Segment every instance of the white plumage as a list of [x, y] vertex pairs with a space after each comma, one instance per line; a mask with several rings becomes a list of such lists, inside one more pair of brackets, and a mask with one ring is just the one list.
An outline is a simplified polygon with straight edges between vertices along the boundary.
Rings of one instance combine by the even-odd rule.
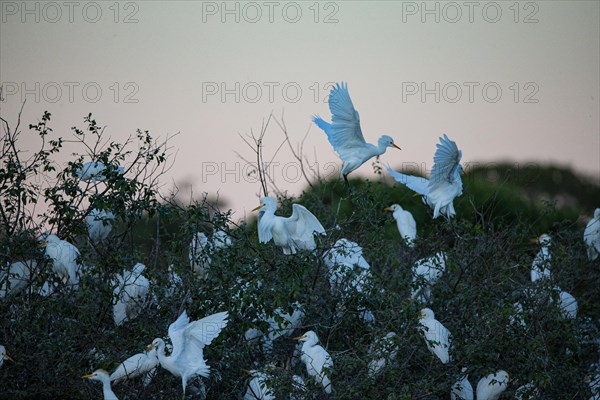
[[319, 345], [319, 339], [314, 331], [309, 331], [296, 339], [304, 342], [302, 346], [300, 359], [305, 365], [309, 376], [314, 377], [315, 381], [323, 386], [326, 393], [331, 395], [332, 389], [331, 381], [328, 375], [333, 367], [333, 361], [330, 355], [323, 347]]
[[495, 373], [490, 374], [483, 378], [481, 378], [477, 385], [476, 396], [477, 400], [495, 400], [499, 399], [500, 395], [507, 389], [509, 381], [509, 376], [507, 372], [501, 370]]
[[132, 379], [144, 375], [144, 386], [147, 386], [151, 381], [156, 372], [156, 368], [159, 366], [158, 354], [156, 348], [151, 350], [136, 354], [130, 357], [124, 361], [111, 373], [110, 378], [115, 384], [125, 380]]
[[210, 239], [202, 232], [197, 232], [193, 237], [189, 249], [189, 260], [192, 271], [197, 274], [202, 278], [206, 278], [212, 261], [212, 254], [219, 249], [223, 249], [232, 245], [232, 239], [225, 231], [220, 230], [213, 233], [212, 239]]
[[558, 294], [558, 306], [560, 310], [562, 315], [566, 318], [575, 319], [577, 315], [578, 309], [578, 304], [576, 299], [569, 293], [561, 290], [560, 287], [556, 287], [555, 290]]
[[[370, 270], [370, 265], [363, 256], [362, 249], [357, 243], [344, 239], [340, 239], [333, 245], [331, 249], [324, 253], [323, 259], [328, 268], [330, 276], [330, 286], [333, 291], [338, 290], [347, 291], [350, 287], [361, 291], [364, 274]], [[355, 273], [355, 267], [359, 269]]]
[[6, 351], [5, 346], [1, 345], [0, 346], [0, 367], [3, 365], [4, 361], [13, 361], [13, 359], [8, 355]]
[[249, 383], [245, 394], [242, 400], [276, 400], [272, 390], [270, 386], [269, 380], [267, 375], [263, 372], [253, 370], [249, 371], [252, 378]]
[[33, 278], [34, 272], [37, 267], [37, 262], [34, 260], [30, 260], [26, 261], [18, 261], [10, 264], [7, 269], [7, 273], [4, 272], [0, 273], [0, 298], [3, 298], [7, 296], [14, 296], [20, 293], [27, 288]]
[[[106, 176], [105, 172], [107, 168], [103, 163], [99, 162], [87, 162], [81, 165], [83, 166], [77, 170], [76, 173], [80, 180], [84, 181], [101, 182], [105, 180]], [[114, 171], [119, 174], [124, 174], [124, 167], [120, 166], [110, 166]]]
[[117, 284], [113, 291], [114, 300], [113, 313], [114, 321], [117, 326], [128, 320], [132, 320], [138, 316], [145, 304], [149, 291], [150, 283], [147, 278], [142, 275], [145, 267], [142, 263], [137, 263], [131, 271], [125, 271], [122, 275], [116, 274]]
[[395, 359], [399, 350], [398, 346], [394, 341], [397, 336], [395, 332], [389, 332], [382, 338], [377, 338], [371, 345], [369, 351], [369, 357], [371, 360], [368, 365], [368, 376], [372, 378], [374, 377], [386, 366], [387, 362]]
[[412, 284], [411, 297], [413, 300], [418, 299], [424, 302], [429, 301], [431, 296], [431, 286], [435, 284], [442, 275], [446, 268], [446, 257], [445, 252], [441, 251], [432, 256], [416, 261], [413, 266], [412, 271], [413, 275], [412, 280]]
[[79, 273], [80, 267], [76, 261], [80, 254], [78, 249], [73, 245], [67, 241], [59, 239], [56, 235], [50, 234], [44, 234], [39, 237], [45, 249], [45, 253], [52, 261], [53, 271], [60, 276], [61, 279], [75, 288], [77, 288], [79, 283]]
[[429, 179], [407, 175], [394, 171], [388, 166], [387, 171], [396, 181], [405, 185], [412, 190], [423, 196], [423, 201], [431, 207], [434, 211], [433, 218], [437, 218], [440, 215], [450, 218], [455, 215], [455, 211], [453, 203], [454, 199], [462, 194], [462, 181], [460, 176], [462, 169], [460, 162], [462, 155], [455, 142], [450, 140], [445, 133], [440, 139], [440, 143], [436, 145], [437, 148], [434, 157], [434, 165]]
[[468, 379], [468, 375], [466, 373], [466, 368], [463, 367], [462, 371], [462, 375], [458, 381], [454, 383], [451, 389], [451, 400], [474, 400], [474, 392], [471, 384]]
[[217, 313], [191, 323], [185, 310], [174, 323], [169, 325], [168, 334], [173, 346], [173, 350], [170, 356], [165, 356], [165, 341], [159, 337], [154, 340], [147, 350], [157, 349], [160, 365], [177, 377], [181, 377], [184, 397], [188, 382], [198, 376], [208, 377], [210, 373], [210, 368], [204, 359], [203, 349], [213, 341], [227, 324], [227, 312]]
[[401, 237], [407, 244], [410, 248], [414, 246], [414, 240], [416, 239], [417, 233], [416, 221], [412, 215], [409, 211], [405, 210], [398, 204], [393, 204], [392, 206], [385, 208], [385, 211], [391, 211], [394, 219], [396, 220], [397, 227]]
[[300, 327], [305, 314], [303, 307], [300, 303], [296, 302], [292, 305], [293, 310], [291, 314], [280, 308], [276, 308], [271, 315], [260, 314], [258, 320], [267, 322], [269, 326], [268, 330], [266, 334], [258, 329], [254, 328], [248, 329], [245, 333], [245, 340], [250, 341], [262, 337], [263, 344], [263, 348], [266, 352], [270, 352], [273, 347], [273, 341], [283, 336], [291, 336], [294, 330]]
[[430, 352], [438, 357], [443, 364], [449, 363], [450, 359], [449, 348], [450, 350], [451, 335], [448, 329], [438, 321], [435, 318], [434, 312], [430, 308], [425, 308], [421, 310], [418, 329], [422, 334], [425, 340], [427, 346]]
[[101, 369], [99, 369], [90, 374], [82, 376], [82, 378], [101, 382], [103, 387], [103, 394], [104, 400], [118, 400], [117, 396], [113, 391], [111, 387], [110, 378], [108, 372]]
[[308, 209], [298, 204], [292, 204], [293, 211], [291, 216], [287, 218], [276, 216], [277, 201], [270, 197], [263, 197], [261, 200], [261, 205], [254, 210], [261, 209], [259, 216], [258, 229], [259, 242], [266, 243], [273, 239], [275, 244], [283, 249], [284, 254], [294, 254], [299, 250], [313, 250], [317, 247], [314, 238], [314, 233], [320, 234], [325, 232], [325, 230], [319, 221]]
[[593, 218], [587, 223], [583, 236], [584, 242], [586, 246], [588, 259], [593, 261], [597, 258], [600, 253], [600, 208], [596, 208], [594, 212]]
[[337, 84], [331, 89], [329, 97], [329, 108], [332, 115], [332, 123], [328, 123], [318, 116], [313, 116], [313, 122], [326, 133], [329, 141], [340, 158], [343, 162], [343, 166], [340, 174], [348, 184], [347, 175], [358, 168], [371, 158], [385, 153], [387, 147], [394, 147], [400, 149], [394, 142], [391, 137], [384, 135], [379, 138], [377, 146], [367, 143], [364, 138], [361, 130], [359, 114], [355, 109], [353, 105], [346, 84], [342, 83]]
[[540, 398], [540, 393], [533, 383], [530, 382], [518, 388], [515, 392], [515, 400], [535, 400]]
[[546, 234], [543, 234], [535, 241], [541, 245], [541, 249], [539, 251], [536, 255], [532, 263], [531, 272], [531, 281], [535, 282], [540, 279], [549, 278], [551, 273], [550, 271], [551, 261], [552, 257], [550, 249], [552, 242], [552, 240], [550, 236]]
[[112, 212], [108, 211], [93, 209], [86, 217], [86, 221], [88, 229], [88, 235], [90, 239], [93, 243], [97, 243], [107, 238], [110, 233], [112, 229], [112, 224], [115, 218], [115, 216]]

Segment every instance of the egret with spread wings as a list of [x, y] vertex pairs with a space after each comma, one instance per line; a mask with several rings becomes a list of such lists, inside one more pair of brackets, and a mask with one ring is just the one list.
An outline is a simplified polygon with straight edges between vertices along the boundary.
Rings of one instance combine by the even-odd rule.
[[185, 310], [174, 323], [169, 326], [168, 333], [174, 348], [170, 356], [165, 356], [165, 341], [161, 338], [156, 338], [146, 350], [157, 349], [160, 365], [177, 377], [181, 377], [184, 397], [188, 381], [199, 376], [208, 377], [210, 373], [210, 368], [204, 359], [203, 352], [204, 347], [213, 341], [227, 324], [227, 312], [217, 313], [196, 321], [190, 322]]
[[462, 152], [458, 148], [455, 142], [451, 140], [444, 134], [437, 145], [437, 149], [434, 156], [434, 165], [429, 179], [407, 175], [394, 171], [388, 166], [387, 171], [396, 181], [402, 183], [412, 190], [423, 196], [423, 201], [431, 207], [434, 211], [433, 218], [443, 215], [451, 219], [455, 214], [453, 200], [462, 194], [462, 183], [460, 175], [462, 170], [460, 163]]
[[340, 175], [348, 185], [347, 175], [358, 168], [364, 163], [371, 158], [385, 153], [388, 146], [400, 149], [394, 142], [390, 136], [384, 135], [379, 138], [377, 146], [366, 142], [361, 130], [359, 114], [354, 107], [348, 91], [347, 84], [342, 82], [335, 85], [331, 90], [329, 98], [329, 106], [332, 117], [332, 121], [330, 124], [318, 116], [313, 116], [313, 122], [326, 133], [329, 141], [343, 162], [343, 166]]
[[274, 215], [277, 208], [277, 201], [268, 196], [261, 198], [260, 205], [253, 210], [260, 210], [258, 226], [258, 234], [260, 243], [266, 243], [273, 239], [275, 244], [283, 249], [284, 254], [294, 254], [299, 250], [314, 250], [316, 246], [313, 233], [323, 234], [325, 230], [319, 221], [308, 209], [298, 204], [293, 204], [293, 211], [291, 216], [287, 218]]

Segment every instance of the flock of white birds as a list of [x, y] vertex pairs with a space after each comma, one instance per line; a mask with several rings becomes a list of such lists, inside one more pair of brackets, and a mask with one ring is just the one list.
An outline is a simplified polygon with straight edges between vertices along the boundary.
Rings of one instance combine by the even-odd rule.
[[[189, 383], [199, 377], [209, 377], [210, 369], [204, 357], [204, 351], [227, 325], [228, 311], [223, 311], [192, 322], [185, 311], [168, 328], [169, 345], [163, 338], [155, 338], [144, 352], [134, 355], [123, 362], [111, 373], [100, 369], [82, 377], [101, 382], [105, 399], [118, 399], [110, 384], [143, 376], [145, 386], [150, 383], [159, 366], [181, 379], [184, 396]], [[331, 90], [329, 102], [333, 122], [328, 123], [316, 115], [313, 120], [326, 134], [334, 149], [343, 161], [342, 176], [348, 185], [347, 175], [371, 158], [384, 153], [387, 147], [397, 147], [389, 136], [381, 136], [377, 146], [366, 143], [362, 134], [358, 112], [354, 108], [345, 84], [338, 84]], [[423, 197], [423, 202], [433, 210], [433, 219], [441, 215], [449, 219], [457, 215], [452, 201], [462, 193], [460, 160], [462, 154], [455, 143], [444, 134], [437, 146], [431, 176], [427, 179], [410, 176], [386, 169], [395, 179]], [[325, 234], [325, 229], [316, 217], [303, 205], [293, 204], [291, 217], [276, 216], [277, 201], [267, 196], [259, 201], [258, 236], [260, 243], [274, 242], [287, 255], [302, 251], [316, 251], [315, 235]], [[322, 255], [329, 272], [331, 291], [343, 295], [349, 291], [361, 291], [370, 281], [370, 267], [359, 245], [346, 239], [341, 239]], [[118, 275], [113, 280], [114, 292], [113, 317], [117, 326], [136, 318], [151, 299], [150, 282], [144, 275], [145, 266], [140, 263]], [[81, 274], [85, 272], [85, 266], [79, 264], [79, 251], [74, 245], [46, 232], [38, 237], [57, 277], [74, 290], [78, 288]], [[334, 359], [320, 343], [316, 332], [310, 330], [295, 339], [299, 341], [299, 358], [306, 368], [306, 374], [328, 394], [333, 394], [332, 371], [334, 367]], [[266, 333], [256, 328], [250, 329], [243, 334], [247, 341], [261, 340], [263, 351], [271, 352], [274, 341], [301, 328], [304, 315], [303, 306], [296, 301], [291, 314], [279, 308], [271, 315], [259, 314], [258, 319], [268, 323], [269, 329]], [[418, 328], [428, 350], [443, 364], [452, 363], [452, 334], [436, 317], [433, 310], [424, 306], [420, 313]], [[452, 399], [496, 400], [509, 385], [509, 374], [503, 369], [481, 378], [474, 391], [464, 368], [462, 376], [449, 390]], [[441, 251], [414, 263], [411, 300], [426, 305], [431, 302], [431, 288], [446, 270], [447, 256]], [[209, 238], [199, 231], [190, 242], [189, 257], [191, 270], [203, 279], [210, 273], [211, 254], [232, 244], [232, 238], [223, 231], [217, 231]], [[393, 331], [374, 339], [370, 351], [371, 360], [365, 373], [372, 378], [397, 356], [399, 338]], [[12, 263], [1, 278], [0, 298], [18, 294], [31, 282], [36, 265], [33, 261]], [[544, 233], [537, 240], [541, 247], [531, 265], [531, 282], [547, 280], [552, 274], [552, 238]], [[110, 211], [92, 210], [86, 218], [90, 242], [99, 243], [109, 238], [115, 216]], [[393, 213], [401, 239], [411, 248], [417, 236], [416, 222], [410, 212], [395, 204], [384, 209]], [[244, 399], [275, 399], [267, 372], [252, 370]], [[600, 209], [596, 209], [583, 234], [589, 260], [596, 260], [600, 252]], [[560, 308], [565, 318], [575, 318], [577, 314], [577, 300], [556, 286]], [[101, 181], [106, 167], [99, 162], [85, 164], [78, 174], [81, 180]], [[539, 392], [532, 382], [517, 389], [517, 399], [527, 399]], [[523, 324], [523, 304], [516, 303], [512, 322]], [[38, 292], [46, 296], [51, 295], [56, 283], [48, 280]], [[366, 324], [374, 321], [373, 312], [362, 308], [361, 315]], [[172, 291], [180, 284], [181, 280], [170, 267]], [[299, 375], [293, 375], [293, 387], [305, 388], [304, 379]], [[13, 361], [0, 344], [0, 367], [6, 360]], [[595, 386], [592, 399], [600, 399], [600, 387]], [[123, 168], [117, 168], [116, 173], [124, 173]]]

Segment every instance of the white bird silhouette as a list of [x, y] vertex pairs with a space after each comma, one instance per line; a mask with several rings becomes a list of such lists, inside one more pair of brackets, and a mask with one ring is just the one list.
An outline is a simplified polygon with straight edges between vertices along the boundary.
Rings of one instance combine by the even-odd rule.
[[154, 349], [133, 355], [121, 363], [110, 375], [110, 380], [115, 383], [115, 384], [125, 380], [129, 380], [144, 375], [144, 386], [147, 386], [151, 381], [156, 372], [156, 368], [158, 367], [159, 363], [157, 350], [154, 347]]
[[42, 241], [41, 247], [45, 247], [45, 255], [51, 259], [54, 272], [61, 277], [62, 280], [76, 288], [78, 287], [79, 279], [80, 265], [76, 262], [80, 254], [78, 249], [73, 245], [67, 241], [59, 239], [56, 235], [44, 233], [37, 239]]
[[583, 238], [587, 249], [587, 253], [588, 259], [592, 261], [596, 259], [600, 253], [600, 208], [596, 208], [594, 212], [594, 216], [588, 222], [584, 231]]
[[507, 372], [501, 370], [495, 373], [490, 374], [483, 378], [481, 378], [477, 385], [476, 396], [477, 400], [495, 400], [499, 399], [500, 395], [506, 390], [509, 382], [509, 376]]
[[340, 175], [348, 185], [347, 176], [371, 158], [385, 153], [388, 147], [393, 147], [400, 149], [394, 142], [390, 136], [384, 135], [379, 138], [377, 146], [367, 143], [364, 138], [360, 125], [360, 118], [352, 103], [346, 84], [342, 82], [337, 84], [331, 89], [329, 99], [329, 108], [332, 115], [332, 123], [328, 123], [318, 116], [313, 116], [313, 122], [326, 133], [329, 141], [343, 162], [342, 169]]
[[301, 360], [305, 365], [309, 376], [314, 377], [315, 381], [323, 386], [326, 393], [331, 395], [332, 389], [332, 385], [327, 371], [333, 369], [333, 361], [330, 355], [323, 347], [319, 345], [319, 339], [314, 331], [308, 331], [303, 335], [294, 339], [304, 342], [301, 351]]
[[412, 268], [413, 275], [412, 280], [412, 284], [411, 297], [413, 300], [418, 299], [424, 302], [429, 301], [431, 297], [431, 286], [435, 284], [442, 275], [446, 268], [446, 257], [445, 252], [441, 251], [430, 257], [418, 260], [414, 264]]
[[103, 388], [103, 392], [104, 400], [118, 400], [117, 396], [113, 391], [111, 387], [110, 378], [108, 372], [102, 369], [98, 369], [92, 373], [87, 375], [82, 376], [82, 378], [102, 382]]
[[275, 400], [275, 395], [274, 397], [273, 391], [269, 382], [269, 379], [266, 373], [254, 370], [248, 371], [252, 377], [250, 381], [246, 392], [242, 400]]
[[110, 233], [112, 229], [112, 224], [115, 218], [115, 216], [112, 212], [108, 211], [93, 209], [86, 217], [86, 221], [88, 229], [88, 235], [90, 239], [93, 243], [97, 243], [102, 241], [107, 238]]
[[368, 365], [368, 375], [371, 379], [374, 377], [386, 366], [387, 362], [395, 360], [396, 357], [399, 350], [398, 346], [394, 340], [397, 336], [395, 332], [389, 332], [382, 338], [377, 338], [371, 345], [369, 351], [369, 357], [371, 360]]
[[0, 298], [3, 298], [7, 296], [14, 296], [20, 293], [27, 288], [27, 287], [31, 282], [34, 276], [34, 272], [37, 267], [37, 262], [34, 260], [30, 260], [26, 261], [17, 261], [10, 264], [7, 268], [7, 272], [2, 271], [0, 274]]
[[177, 377], [181, 377], [184, 397], [188, 381], [200, 376], [208, 377], [210, 373], [210, 368], [204, 359], [203, 349], [213, 341], [227, 324], [227, 312], [222, 312], [211, 315], [196, 321], [190, 322], [185, 310], [174, 323], [169, 326], [168, 333], [174, 348], [170, 356], [165, 356], [165, 341], [161, 338], [156, 338], [148, 348], [150, 350], [156, 347], [160, 365]]
[[223, 249], [232, 245], [232, 239], [226, 232], [219, 230], [214, 232], [211, 240], [202, 232], [197, 232], [193, 237], [189, 249], [189, 255], [190, 265], [193, 272], [199, 275], [201, 279], [206, 279], [212, 260], [212, 254], [219, 249]]
[[433, 218], [443, 215], [448, 218], [455, 216], [455, 211], [453, 203], [454, 199], [462, 194], [462, 181], [460, 176], [462, 169], [460, 162], [462, 155], [455, 142], [450, 140], [445, 133], [440, 139], [440, 143], [436, 145], [437, 149], [434, 156], [434, 165], [429, 179], [407, 175], [394, 171], [388, 166], [387, 171], [396, 181], [405, 185], [412, 190], [423, 196], [423, 201], [434, 210]]
[[425, 340], [427, 346], [430, 352], [438, 357], [443, 364], [449, 363], [450, 359], [449, 348], [450, 350], [451, 335], [448, 329], [437, 320], [436, 321], [434, 313], [430, 308], [425, 308], [421, 310], [418, 329], [422, 334]]
[[532, 263], [531, 274], [531, 281], [535, 282], [540, 279], [549, 278], [551, 273], [550, 271], [551, 261], [552, 257], [550, 249], [552, 242], [552, 240], [550, 236], [546, 234], [542, 234], [538, 239], [534, 239], [535, 242], [541, 244], [541, 248], [535, 257]]
[[113, 291], [115, 302], [113, 306], [113, 314], [115, 325], [120, 326], [123, 322], [134, 319], [138, 316], [145, 304], [149, 292], [150, 284], [147, 278], [142, 275], [145, 269], [144, 264], [137, 263], [131, 271], [124, 271], [123, 275], [116, 274], [117, 284]]
[[471, 384], [468, 379], [468, 375], [466, 373], [466, 369], [467, 368], [463, 367], [461, 373], [463, 374], [459, 380], [453, 384], [451, 391], [451, 400], [474, 400], [474, 392]]
[[410, 247], [414, 247], [414, 240], [416, 239], [417, 233], [416, 221], [414, 219], [412, 215], [409, 211], [405, 210], [398, 204], [393, 204], [393, 205], [384, 209], [386, 211], [391, 211], [393, 216], [396, 221], [397, 227], [401, 237], [406, 243]]
[[258, 234], [260, 243], [266, 243], [273, 239], [275, 244], [283, 249], [284, 254], [294, 254], [299, 250], [313, 250], [317, 247], [314, 238], [314, 233], [320, 234], [325, 232], [325, 230], [319, 221], [308, 209], [298, 204], [292, 204], [293, 211], [291, 216], [287, 218], [276, 216], [277, 201], [270, 197], [263, 197], [260, 202], [261, 204], [252, 211], [260, 209], [258, 227]]

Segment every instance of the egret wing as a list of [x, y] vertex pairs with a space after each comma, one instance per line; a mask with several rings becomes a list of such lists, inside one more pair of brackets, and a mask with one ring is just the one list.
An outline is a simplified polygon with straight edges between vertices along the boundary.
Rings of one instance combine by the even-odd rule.
[[205, 345], [209, 345], [219, 334], [223, 328], [227, 325], [228, 312], [220, 312], [190, 323], [185, 329], [186, 337], [193, 337]]
[[302, 248], [307, 249], [314, 247], [314, 240], [313, 236], [314, 232], [320, 234], [326, 231], [316, 217], [307, 209], [303, 206], [298, 204], [293, 204], [293, 210], [292, 214], [289, 218], [285, 218], [284, 221], [287, 230], [291, 236], [295, 243], [303, 245]]
[[330, 92], [329, 101], [329, 106], [332, 116], [332, 123], [328, 126], [319, 122], [315, 121], [326, 133], [331, 144], [342, 159], [347, 158], [354, 148], [362, 148], [366, 143], [361, 130], [359, 114], [355, 109], [352, 103], [346, 84], [343, 82], [334, 86]]
[[430, 191], [437, 187], [460, 183], [460, 173], [459, 164], [462, 156], [462, 152], [458, 148], [455, 142], [449, 139], [445, 133], [444, 136], [440, 138], [440, 143], [436, 145], [437, 148], [434, 157], [434, 165], [429, 180], [429, 185]]
[[147, 353], [139, 353], [127, 359], [120, 364], [110, 376], [111, 381], [119, 382], [126, 379], [130, 379], [141, 375], [150, 371], [158, 366], [159, 362], [157, 356], [151, 356]]
[[266, 243], [272, 240], [271, 224], [267, 223], [264, 221], [262, 219], [264, 215], [264, 211], [260, 210], [258, 218], [259, 219], [257, 227], [258, 228], [258, 232], [259, 242], [262, 243]]
[[417, 193], [426, 196], [429, 191], [429, 182], [426, 178], [415, 176], [403, 174], [395, 171], [388, 166], [387, 165], [387, 170], [390, 175], [398, 182], [406, 186]]
[[171, 357], [177, 358], [177, 356], [181, 353], [185, 346], [185, 335], [184, 335], [186, 328], [189, 324], [189, 318], [185, 310], [184, 310], [177, 320], [171, 324], [168, 329], [168, 334], [173, 346], [173, 351]]

